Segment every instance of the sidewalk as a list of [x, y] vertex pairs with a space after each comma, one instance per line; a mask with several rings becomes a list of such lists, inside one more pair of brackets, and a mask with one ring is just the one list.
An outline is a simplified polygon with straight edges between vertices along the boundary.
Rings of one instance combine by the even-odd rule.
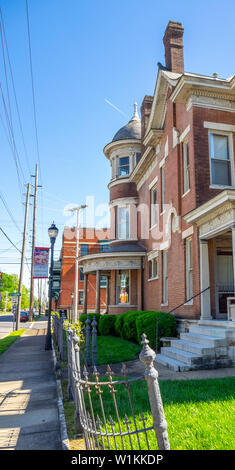
[[40, 329], [43, 325], [35, 322], [32, 329], [28, 329], [7, 351], [0, 356], [0, 450], [58, 450], [62, 449], [57, 399], [57, 395], [56, 378], [54, 372], [52, 351], [45, 351], [45, 338], [46, 330]]

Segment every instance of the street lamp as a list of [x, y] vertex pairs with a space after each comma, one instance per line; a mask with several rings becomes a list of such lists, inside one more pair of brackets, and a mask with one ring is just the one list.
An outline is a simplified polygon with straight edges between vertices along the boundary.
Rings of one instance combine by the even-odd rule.
[[75, 264], [75, 292], [74, 311], [74, 320], [75, 322], [79, 319], [77, 318], [78, 314], [78, 263], [79, 243], [79, 219], [80, 209], [84, 209], [88, 206], [86, 205], [82, 205], [78, 206], [73, 207], [75, 208], [68, 209], [72, 212], [77, 212], [77, 217], [76, 236], [76, 245]]
[[48, 323], [46, 339], [45, 346], [45, 350], [50, 350], [52, 349], [51, 336], [51, 315], [52, 299], [52, 295], [53, 275], [53, 267], [54, 247], [55, 241], [59, 231], [53, 222], [51, 226], [49, 227], [48, 232], [50, 238], [51, 246], [51, 262], [50, 269], [49, 290], [49, 300], [48, 319]]

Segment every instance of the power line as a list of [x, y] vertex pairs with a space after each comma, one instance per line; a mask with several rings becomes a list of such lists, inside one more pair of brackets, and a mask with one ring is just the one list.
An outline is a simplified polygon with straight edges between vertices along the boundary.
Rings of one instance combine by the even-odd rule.
[[22, 235], [22, 230], [20, 229], [13, 216], [11, 212], [3, 195], [0, 190], [0, 198], [2, 201], [4, 205], [4, 206], [8, 213], [11, 219], [18, 230]]
[[0, 228], [1, 231], [8, 240], [15, 248], [15, 249], [21, 253], [21, 251], [12, 241], [1, 227]]
[[[4, 24], [2, 11], [0, 6], [0, 16], [1, 22], [0, 26], [1, 30], [1, 39], [2, 37], [2, 30], [4, 36], [5, 44], [7, 55], [9, 67], [11, 77], [12, 85], [15, 101], [17, 113], [22, 140], [26, 159], [26, 161], [29, 173], [30, 175], [30, 168], [28, 155], [26, 147], [25, 141], [22, 124], [19, 108], [14, 81], [12, 68], [11, 64], [10, 57], [7, 40], [5, 27]], [[4, 49], [4, 43], [3, 45], [3, 51]], [[4, 58], [5, 60], [5, 55]]]

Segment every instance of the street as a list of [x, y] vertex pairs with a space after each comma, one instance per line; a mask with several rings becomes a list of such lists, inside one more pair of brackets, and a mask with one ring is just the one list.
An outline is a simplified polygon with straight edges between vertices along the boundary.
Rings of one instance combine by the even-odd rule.
[[[13, 314], [7, 313], [8, 314], [4, 314], [0, 315], [0, 339], [6, 336], [12, 332], [15, 328], [15, 322], [13, 322]], [[21, 322], [20, 325], [20, 329], [27, 329], [32, 328], [33, 324], [35, 329], [36, 328], [44, 328], [46, 327], [46, 323], [47, 319], [45, 322], [45, 317], [41, 320], [40, 321], [38, 326], [36, 322]], [[42, 326], [42, 320], [45, 325], [43, 324]]]

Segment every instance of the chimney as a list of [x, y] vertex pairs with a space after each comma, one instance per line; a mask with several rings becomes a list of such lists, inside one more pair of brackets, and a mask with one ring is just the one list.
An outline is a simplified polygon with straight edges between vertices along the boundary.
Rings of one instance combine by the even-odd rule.
[[169, 21], [164, 36], [163, 41], [165, 48], [165, 64], [168, 69], [174, 72], [180, 73], [184, 73], [184, 67], [183, 44], [183, 38], [184, 28], [182, 27], [182, 23], [178, 22]]
[[150, 115], [152, 106], [153, 98], [153, 96], [149, 96], [147, 94], [144, 98], [144, 99], [141, 106], [141, 138], [143, 139], [144, 136], [147, 128]]

